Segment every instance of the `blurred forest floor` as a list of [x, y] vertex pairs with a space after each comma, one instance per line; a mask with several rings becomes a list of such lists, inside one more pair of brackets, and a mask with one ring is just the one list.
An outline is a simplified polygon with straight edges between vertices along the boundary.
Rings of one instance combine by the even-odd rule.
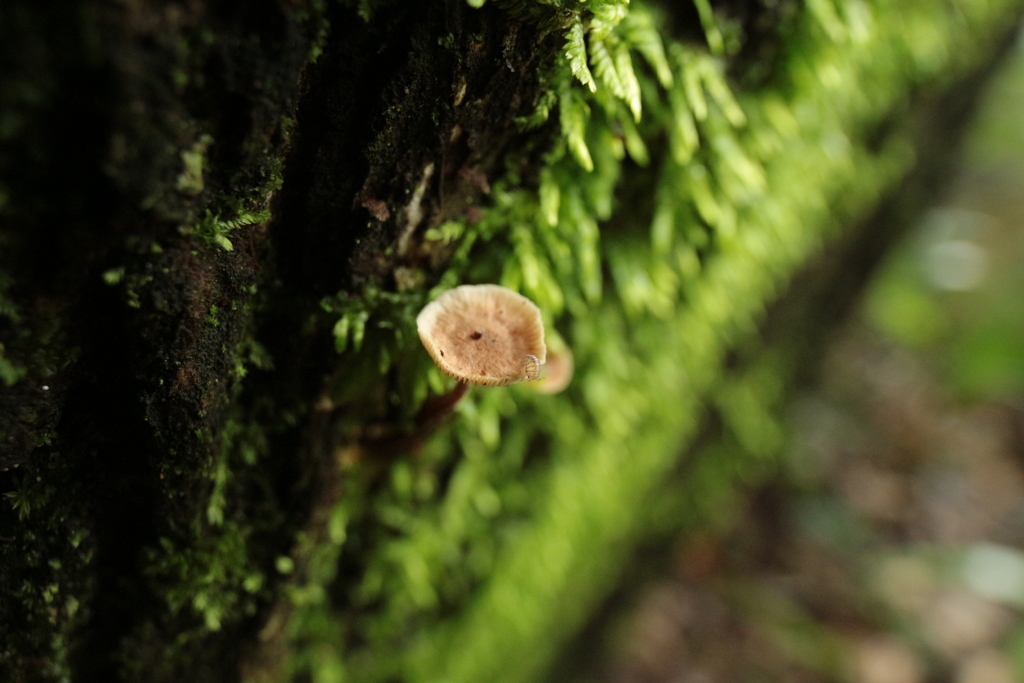
[[1012, 683], [1024, 678], [1024, 205], [1024, 39], [989, 90], [965, 152], [965, 164], [946, 195], [876, 275], [858, 315], [834, 336], [815, 385], [792, 405], [790, 444], [773, 476], [750, 495], [748, 508], [727, 525], [678, 540], [669, 573], [642, 586], [613, 630], [598, 679], [603, 683], [848, 682], [865, 683]]

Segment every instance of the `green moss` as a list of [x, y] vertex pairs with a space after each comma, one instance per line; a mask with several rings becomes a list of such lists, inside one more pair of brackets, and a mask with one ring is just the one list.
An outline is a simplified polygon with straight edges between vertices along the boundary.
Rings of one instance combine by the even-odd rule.
[[254, 213], [244, 212], [239, 213], [230, 218], [223, 218], [219, 215], [207, 210], [201, 220], [192, 227], [182, 229], [183, 234], [196, 236], [209, 244], [218, 246], [225, 251], [233, 251], [234, 247], [229, 237], [231, 232], [242, 227], [264, 222], [270, 218], [270, 213], [266, 210], [259, 211]]
[[13, 361], [4, 357], [4, 345], [0, 343], [0, 380], [5, 386], [10, 387], [20, 381], [27, 374], [27, 368]]
[[198, 195], [204, 190], [204, 175], [205, 157], [208, 148], [213, 142], [213, 137], [204, 134], [200, 136], [191, 148], [181, 152], [181, 157], [183, 169], [176, 182], [176, 190], [191, 195]]
[[220, 631], [228, 619], [235, 622], [255, 612], [257, 599], [265, 579], [260, 571], [250, 566], [247, 544], [248, 531], [234, 523], [225, 523], [221, 519], [216, 532], [197, 534], [193, 542], [181, 546], [166, 538], [161, 539], [159, 551], [153, 550], [146, 561], [153, 577], [177, 576], [180, 580], [162, 595], [167, 604], [167, 614], [171, 617], [195, 615], [201, 622], [192, 629], [184, 631], [179, 638], [183, 643], [204, 637], [204, 633]]
[[35, 678], [57, 681], [70, 681], [69, 645], [73, 634], [88, 618], [88, 612], [81, 607], [87, 604], [94, 585], [88, 571], [94, 560], [94, 543], [89, 529], [85, 527], [75, 501], [80, 491], [60, 457], [52, 454], [47, 457], [38, 456], [31, 465], [13, 469], [13, 490], [4, 491], [0, 522], [7, 529], [18, 528], [21, 533], [0, 543], [0, 561], [6, 567], [21, 566], [25, 572], [21, 581], [7, 585], [3, 603], [3, 616], [10, 631], [0, 648], [0, 671], [16, 680]]
[[[289, 671], [327, 680], [343, 674], [361, 680], [526, 681], [535, 677], [613, 583], [632, 541], [656, 526], [726, 510], [736, 483], [762, 469], [785, 436], [770, 410], [780, 399], [786, 359], [767, 358], [740, 378], [723, 375], [724, 354], [753, 333], [767, 303], [823, 240], [868, 209], [911, 167], [913, 151], [898, 131], [868, 146], [865, 134], [902, 106], [906, 91], [918, 82], [941, 88], [957, 69], [967, 69], [986, 49], [973, 38], [995, 31], [1014, 9], [1010, 3], [981, 6], [966, 3], [945, 15], [924, 1], [891, 5], [864, 2], [840, 10], [828, 2], [811, 2], [785, 41], [789, 47], [771, 84], [737, 93], [726, 80], [724, 56], [735, 51], [735, 29], [718, 25], [708, 3], [697, 3], [710, 52], [663, 38], [652, 28], [662, 24], [651, 5], [597, 4], [564, 27], [565, 57], [550, 79], [552, 97], [540, 97], [539, 122], [557, 107], [561, 134], [535, 186], [511, 175], [492, 181], [491, 204], [478, 222], [448, 221], [426, 232], [426, 239], [452, 250], [448, 269], [438, 277], [437, 291], [464, 281], [499, 281], [532, 297], [575, 351], [578, 374], [566, 396], [540, 396], [519, 388], [476, 393], [460, 405], [458, 420], [414, 459], [395, 463], [381, 487], [359, 468], [346, 472], [345, 486], [330, 514], [330, 532], [300, 540], [297, 567], [308, 566], [291, 586]], [[336, 318], [335, 339], [348, 364], [380, 353], [382, 370], [416, 374], [400, 381], [436, 392], [446, 389], [425, 366], [394, 364], [389, 359], [416, 345], [409, 328], [415, 306], [437, 293], [414, 290], [398, 295], [341, 295], [324, 305]], [[698, 455], [675, 505], [658, 505], [658, 514], [637, 514], [691, 439], [708, 402], [718, 409], [730, 433], [726, 449]], [[353, 536], [362, 562], [356, 581], [338, 580]], [[341, 656], [336, 643], [361, 643]], [[370, 340], [369, 329], [389, 331]], [[415, 406], [423, 390], [410, 392]]]
[[[7, 387], [11, 387], [22, 379], [27, 372], [27, 368], [15, 361], [6, 357], [4, 344], [0, 342], [0, 382]], [[0, 318], [6, 319], [7, 323], [16, 326], [22, 321], [16, 304], [6, 295], [12, 283], [4, 273], [0, 272]]]
[[[153, 427], [166, 450], [155, 462], [168, 519], [159, 542], [145, 550], [145, 582], [159, 604], [148, 623], [126, 636], [125, 654], [158, 652], [169, 671], [203, 659], [196, 649], [237, 628], [281, 591], [285, 598], [274, 614], [285, 673], [314, 680], [507, 681], [533, 679], [609, 588], [633, 541], [654, 529], [718, 515], [734, 500], [736, 483], [764, 468], [785, 435], [772, 417], [787, 360], [768, 356], [740, 377], [723, 373], [725, 352], [751, 336], [767, 302], [824, 239], [871, 204], [911, 165], [913, 153], [899, 133], [869, 136], [918, 84], [939, 87], [978, 56], [979, 41], [1006, 20], [1008, 3], [960, 3], [947, 15], [922, 0], [898, 4], [807, 2], [770, 81], [742, 91], [725, 76], [742, 37], [703, 0], [695, 3], [708, 49], [662, 35], [657, 5], [640, 2], [523, 2], [491, 8], [541, 20], [563, 56], [542, 76], [543, 90], [516, 123], [527, 142], [509, 155], [473, 221], [447, 214], [410, 247], [408, 261], [362, 288], [323, 298], [299, 336], [332, 328], [338, 361], [316, 397], [243, 396], [242, 384], [274, 361], [254, 338], [252, 311], [262, 305], [238, 243], [247, 227], [269, 221], [270, 198], [282, 185], [282, 148], [268, 145], [269, 131], [246, 143], [244, 171], [229, 179], [209, 165], [210, 136], [177, 124], [159, 169], [174, 187], [137, 189], [155, 220], [184, 225], [179, 236], [132, 243], [133, 262], [101, 271], [104, 282], [121, 287], [142, 329], [163, 335], [167, 319], [185, 319], [189, 343], [144, 397], [155, 404], [172, 392], [184, 419]], [[455, 422], [408, 457], [386, 446], [415, 436], [414, 416], [427, 398], [452, 389], [419, 346], [413, 319], [424, 303], [456, 283], [487, 281], [521, 290], [541, 305], [548, 325], [573, 346], [579, 374], [565, 395], [541, 396], [521, 387], [475, 393], [459, 405]], [[91, 563], [89, 531], [62, 501], [74, 488], [58, 462], [46, 477], [26, 473], [6, 495], [3, 514], [27, 525], [23, 543], [3, 550], [37, 574], [16, 596], [28, 619], [52, 623], [38, 654], [65, 678], [68, 636], [82, 620], [90, 588], [70, 582]], [[335, 450], [293, 467], [326, 478], [310, 524], [293, 539], [280, 537], [296, 523], [280, 519], [270, 442], [285, 432], [293, 439], [310, 416]], [[662, 486], [710, 403], [730, 433], [725, 443], [695, 455], [686, 480], [670, 496]], [[31, 331], [0, 350], [0, 380], [9, 386], [54, 362], [43, 343], [26, 367], [7, 359], [6, 350], [47, 336]], [[310, 60], [323, 50], [325, 3], [312, 3]], [[175, 63], [168, 71], [167, 88], [190, 88], [198, 71]], [[431, 187], [420, 168], [403, 187], [421, 201]], [[15, 324], [21, 320], [0, 279], [0, 315]], [[126, 659], [124, 673], [144, 680], [151, 659]], [[387, 2], [351, 2], [368, 22]], [[212, 33], [180, 48], [183, 64], [196, 57], [185, 52], [217, 40]], [[165, 140], [167, 131], [139, 126], [137, 138]], [[539, 169], [530, 156], [556, 133]], [[286, 144], [293, 120], [285, 117], [278, 128]], [[445, 120], [438, 108], [423, 119]]]
[[21, 520], [27, 519], [31, 514], [33, 509], [41, 508], [47, 501], [46, 489], [42, 484], [40, 477], [23, 477], [15, 490], [4, 494], [13, 509]]

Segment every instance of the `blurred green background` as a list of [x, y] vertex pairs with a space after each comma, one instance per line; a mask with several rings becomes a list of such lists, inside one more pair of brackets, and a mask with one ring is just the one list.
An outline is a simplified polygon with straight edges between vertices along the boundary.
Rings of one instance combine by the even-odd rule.
[[969, 139], [961, 172], [942, 203], [934, 207], [909, 240], [893, 254], [872, 285], [864, 312], [871, 324], [883, 334], [932, 362], [949, 388], [961, 398], [979, 400], [1010, 399], [1024, 390], [1024, 215], [1024, 54], [1019, 43], [1014, 54], [993, 83]]
[[869, 287], [859, 311], [831, 340], [816, 385], [800, 393], [789, 413], [790, 442], [772, 474], [752, 486], [745, 508], [730, 524], [688, 531], [675, 540], [668, 570], [637, 589], [610, 633], [599, 671], [588, 679], [621, 683], [688, 682], [1011, 683], [1024, 680], [1024, 358], [1024, 50], [1020, 42], [990, 86], [967, 143], [962, 166], [941, 199], [885, 261]]

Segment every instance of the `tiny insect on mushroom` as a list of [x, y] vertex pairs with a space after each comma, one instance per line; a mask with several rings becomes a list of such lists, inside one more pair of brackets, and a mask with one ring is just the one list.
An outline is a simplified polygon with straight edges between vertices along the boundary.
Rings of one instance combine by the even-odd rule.
[[530, 388], [542, 394], [558, 394], [567, 388], [571, 381], [574, 373], [574, 358], [571, 350], [565, 342], [555, 333], [549, 341], [548, 350], [543, 376], [536, 382], [530, 383]]
[[442, 371], [462, 383], [489, 386], [504, 386], [526, 380], [537, 380], [546, 358], [543, 324], [540, 311], [529, 299], [509, 289], [496, 285], [462, 285], [446, 292], [425, 307], [417, 317], [417, 327], [422, 342], [436, 364]]

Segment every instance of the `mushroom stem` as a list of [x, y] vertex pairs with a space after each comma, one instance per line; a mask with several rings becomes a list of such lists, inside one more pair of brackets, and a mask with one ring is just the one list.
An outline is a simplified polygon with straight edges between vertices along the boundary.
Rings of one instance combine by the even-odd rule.
[[421, 408], [416, 417], [417, 432], [424, 433], [428, 435], [434, 431], [440, 423], [452, 413], [455, 407], [468, 391], [469, 385], [460, 381], [452, 391], [444, 395], [433, 397], [427, 400]]
[[456, 405], [467, 393], [469, 385], [460, 381], [454, 389], [446, 394], [432, 397], [426, 400], [414, 418], [414, 425], [411, 432], [400, 434], [392, 433], [376, 438], [368, 438], [363, 441], [364, 446], [379, 459], [398, 457], [410, 453], [418, 453], [425, 441], [435, 433], [452, 413]]

